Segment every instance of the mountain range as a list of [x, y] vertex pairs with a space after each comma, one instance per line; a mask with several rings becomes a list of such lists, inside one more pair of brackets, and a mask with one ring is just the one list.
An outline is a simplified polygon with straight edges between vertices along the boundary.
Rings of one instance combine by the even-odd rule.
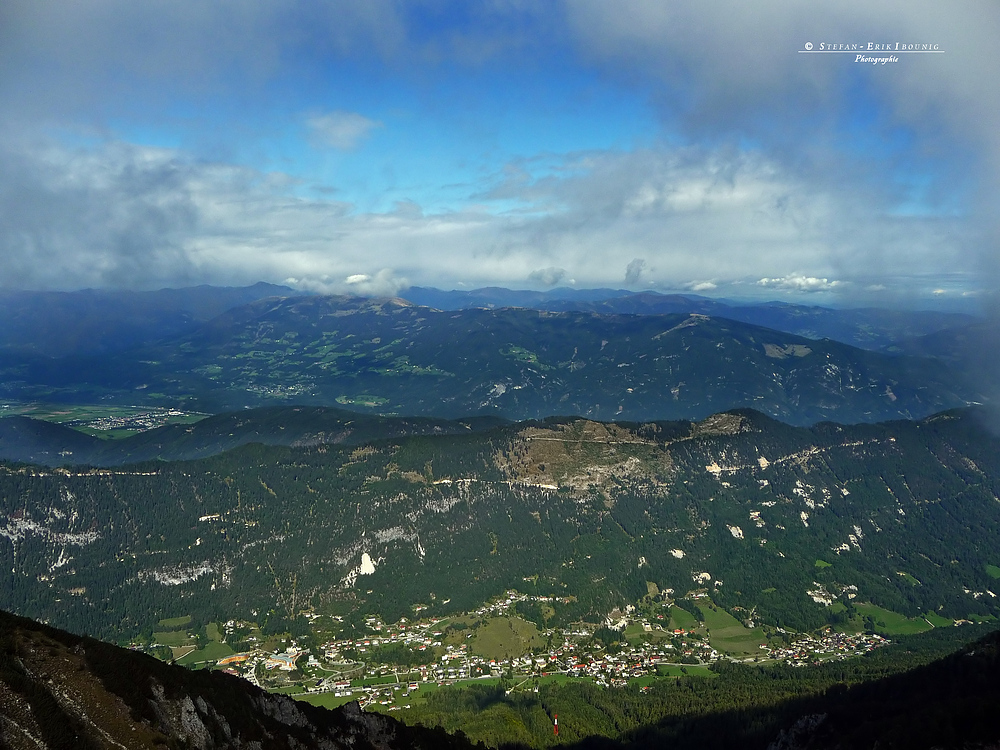
[[[212, 416], [109, 440], [29, 417], [0, 418], [0, 607], [115, 641], [150, 641], [153, 624], [186, 611], [197, 623], [247, 621], [266, 633], [304, 632], [319, 614], [357, 633], [371, 621], [455, 617], [518, 590], [529, 596], [515, 612], [544, 630], [584, 622], [613, 634], [613, 613], [637, 606], [652, 620], [657, 612], [722, 613], [751, 649], [789, 634], [833, 627], [886, 633], [887, 623], [954, 646], [958, 626], [1000, 618], [1000, 445], [989, 410], [968, 405], [990, 400], [991, 323], [961, 315], [745, 304], [689, 296], [598, 290], [444, 292], [411, 287], [402, 299], [307, 295], [264, 284], [243, 288], [112, 292], [0, 293], [0, 393], [12, 400], [180, 408]], [[803, 681], [780, 669], [716, 664], [717, 681], [658, 681], [652, 699], [569, 685], [518, 703], [497, 687], [471, 691], [454, 703], [547, 724], [553, 703], [573, 705], [619, 727], [612, 741], [576, 735], [581, 747], [734, 745], [785, 748], [990, 742], [1000, 736], [982, 716], [995, 691], [996, 638], [897, 678], [888, 675], [926, 662], [895, 654], [891, 669], [874, 658], [837, 675], [819, 668]], [[407, 727], [354, 710], [327, 714], [218, 675], [197, 675], [0, 613], [0, 747], [467, 747], [465, 737]], [[692, 701], [727, 712], [665, 714]], [[735, 699], [764, 689], [796, 700]], [[934, 733], [930, 718], [942, 716], [960, 729]], [[620, 706], [634, 703], [639, 713], [621, 724]], [[906, 708], [885, 695], [907, 695]]]
[[5, 321], [0, 331], [0, 352], [20, 352], [52, 357], [83, 354], [104, 354], [170, 338], [194, 330], [201, 324], [232, 308], [266, 297], [294, 295], [295, 291], [287, 287], [260, 282], [248, 287], [230, 287], [204, 286], [143, 292], [127, 290], [86, 290], [71, 292], [47, 292], [0, 290], [0, 320]]
[[540, 311], [516, 308], [439, 311], [395, 299], [313, 296], [264, 299], [230, 310], [189, 333], [165, 342], [98, 356], [10, 359], [0, 372], [7, 395], [24, 400], [160, 404], [211, 412], [278, 403], [340, 405], [374, 412], [458, 418], [484, 413], [514, 420], [569, 413], [597, 419], [700, 419], [725, 408], [750, 407], [797, 425], [827, 420], [850, 422], [919, 417], [986, 398], [961, 382], [942, 360], [875, 353], [828, 339], [814, 340], [730, 320], [697, 314], [631, 315]]
[[[812, 339], [828, 338], [875, 351], [912, 339], [973, 324], [980, 320], [972, 315], [955, 312], [868, 308], [836, 308], [778, 302], [742, 303], [690, 294], [665, 294], [649, 291], [635, 293], [627, 290], [558, 288], [543, 292], [497, 288], [445, 291], [424, 286], [401, 289], [399, 296], [416, 305], [443, 310], [518, 307], [540, 310], [652, 315], [697, 313], [761, 326]], [[199, 325], [235, 307], [268, 297], [286, 297], [306, 294], [288, 287], [261, 282], [247, 287], [220, 287], [208, 286], [142, 291], [90, 289], [72, 292], [43, 292], [0, 290], [0, 317], [6, 324], [0, 331], [0, 351], [31, 352], [51, 357], [112, 352], [169, 339], [195, 330]]]
[[400, 291], [400, 296], [413, 303], [443, 310], [482, 308], [520, 307], [540, 310], [649, 315], [697, 313], [708, 316], [725, 318], [814, 339], [828, 338], [862, 348], [880, 350], [905, 340], [963, 327], [980, 320], [971, 314], [955, 312], [877, 308], [838, 308], [777, 302], [751, 303], [709, 298], [694, 294], [666, 294], [649, 291], [635, 293], [627, 290], [558, 288], [543, 292], [497, 288], [446, 291], [423, 287], [411, 287]]

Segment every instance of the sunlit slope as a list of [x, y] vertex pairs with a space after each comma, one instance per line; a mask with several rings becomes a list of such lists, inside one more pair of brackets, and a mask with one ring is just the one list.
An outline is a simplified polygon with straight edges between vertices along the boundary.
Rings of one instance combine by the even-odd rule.
[[356, 446], [324, 445], [299, 449], [253, 445], [200, 461], [142, 464], [109, 469], [51, 470], [11, 465], [0, 471], [0, 563], [10, 608], [90, 632], [133, 633], [178, 609], [204, 617], [288, 620], [312, 610], [410, 617], [419, 603], [431, 614], [470, 609], [510, 588], [554, 596], [554, 618], [567, 622], [582, 616], [602, 618], [612, 608], [646, 597], [653, 583], [661, 599], [712, 600], [742, 621], [802, 629], [888, 611], [932, 622], [997, 615], [1000, 443], [968, 413], [949, 413], [924, 421], [848, 427], [793, 428], [751, 411], [718, 415], [702, 422], [607, 425], [573, 418], [515, 425], [469, 434], [409, 437]]

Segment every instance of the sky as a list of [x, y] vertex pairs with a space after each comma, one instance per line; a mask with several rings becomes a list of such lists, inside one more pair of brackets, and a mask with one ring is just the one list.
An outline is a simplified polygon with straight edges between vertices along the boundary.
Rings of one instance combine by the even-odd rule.
[[820, 5], [799, 0], [582, 0], [236, 1], [7, 0], [0, 5], [0, 289], [155, 288], [268, 281], [308, 291], [387, 295], [417, 284], [445, 289], [601, 287], [826, 304], [969, 306], [990, 299], [1000, 277], [995, 201], [1000, 192], [1000, 12], [993, 1], [847, 0]]

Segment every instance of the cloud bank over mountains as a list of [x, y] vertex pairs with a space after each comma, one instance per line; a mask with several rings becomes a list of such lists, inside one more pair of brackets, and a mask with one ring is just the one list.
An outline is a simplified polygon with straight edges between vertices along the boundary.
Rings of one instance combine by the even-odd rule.
[[[78, 6], [16, 0], [0, 13], [0, 285], [10, 288], [155, 287], [202, 283], [286, 282], [316, 290], [384, 294], [411, 284], [457, 287], [622, 286], [732, 295], [865, 299], [897, 294], [969, 296], [991, 287], [999, 232], [988, 206], [1000, 183], [998, 60], [992, 48], [1000, 23], [987, 2], [943, 8], [931, 3], [843, 3], [823, 10], [796, 3], [599, 3], [318, 3], [307, 8], [274, 0], [245, 8], [109, 1]], [[849, 54], [801, 55], [805, 42], [937, 43], [944, 54], [911, 54], [890, 65], [860, 65]]]

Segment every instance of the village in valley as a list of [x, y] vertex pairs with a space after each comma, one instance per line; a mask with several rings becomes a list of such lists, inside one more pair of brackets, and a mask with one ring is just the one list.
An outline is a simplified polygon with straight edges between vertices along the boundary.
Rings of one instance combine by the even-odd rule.
[[[408, 708], [422, 693], [442, 686], [484, 681], [500, 684], [509, 693], [535, 690], [542, 680], [587, 679], [601, 687], [647, 686], [658, 677], [716, 676], [709, 666], [721, 659], [755, 663], [781, 661], [798, 666], [858, 656], [890, 642], [872, 632], [837, 632], [829, 628], [811, 635], [746, 627], [728, 613], [710, 604], [700, 604], [703, 620], [673, 604], [615, 609], [601, 625], [582, 622], [559, 628], [541, 628], [517, 615], [519, 605], [550, 606], [558, 601], [550, 597], [530, 596], [512, 590], [473, 611], [450, 617], [421, 617], [422, 605], [415, 605], [414, 617], [389, 624], [374, 616], [366, 619], [363, 633], [327, 638], [344, 619], [335, 615], [306, 615], [314, 631], [308, 636], [264, 636], [254, 623], [233, 620], [208, 626], [208, 645], [175, 645], [188, 633], [182, 630], [154, 633], [153, 651], [170, 645], [173, 660], [191, 667], [219, 669], [241, 677], [260, 687], [328, 707], [354, 701], [375, 711]], [[226, 643], [228, 635], [242, 634], [237, 653]], [[191, 618], [177, 618], [163, 623], [184, 626]]]

